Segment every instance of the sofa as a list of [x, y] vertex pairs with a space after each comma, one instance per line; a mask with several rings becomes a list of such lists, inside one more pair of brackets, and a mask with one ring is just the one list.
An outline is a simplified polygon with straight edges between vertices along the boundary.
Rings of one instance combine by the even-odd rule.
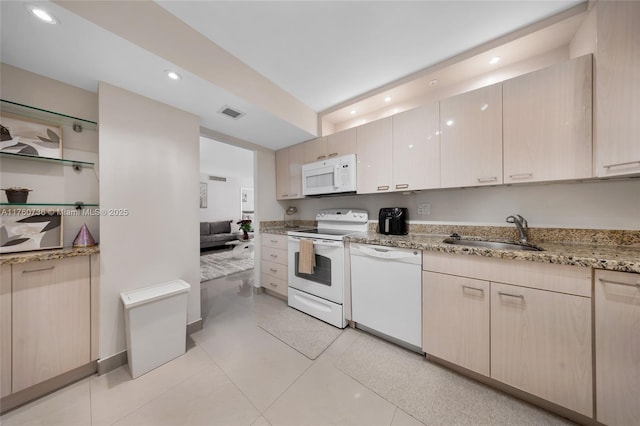
[[200, 248], [203, 249], [225, 245], [226, 242], [237, 240], [242, 235], [241, 231], [232, 232], [231, 228], [232, 220], [226, 220], [224, 221], [204, 222], [200, 222]]

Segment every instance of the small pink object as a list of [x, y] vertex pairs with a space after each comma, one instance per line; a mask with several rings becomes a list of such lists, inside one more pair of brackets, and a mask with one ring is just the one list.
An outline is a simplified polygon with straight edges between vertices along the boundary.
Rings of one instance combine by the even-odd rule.
[[74, 240], [73, 247], [79, 248], [95, 246], [96, 245], [95, 241], [90, 232], [86, 224], [84, 224], [81, 228]]

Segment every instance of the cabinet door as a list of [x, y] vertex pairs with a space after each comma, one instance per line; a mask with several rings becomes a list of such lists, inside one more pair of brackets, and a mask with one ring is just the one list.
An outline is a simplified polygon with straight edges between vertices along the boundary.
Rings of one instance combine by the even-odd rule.
[[606, 271], [595, 271], [595, 340], [597, 421], [609, 425], [628, 425], [637, 424], [640, 415], [640, 274], [636, 274]]
[[16, 392], [66, 372], [90, 362], [90, 257], [80, 256], [59, 260], [35, 262], [13, 265], [13, 308], [12, 312], [13, 322], [12, 348], [13, 352], [13, 370], [12, 391]]
[[285, 200], [289, 198], [290, 184], [289, 150], [288, 147], [280, 150], [276, 151], [275, 157], [276, 165], [276, 200]]
[[640, 173], [640, 10], [640, 2], [631, 1], [597, 2], [596, 99], [596, 133], [595, 154], [596, 176], [600, 177]]
[[327, 158], [327, 137], [321, 137], [316, 139], [309, 141], [303, 143], [303, 156], [304, 164], [312, 163], [323, 160]]
[[393, 116], [393, 162], [392, 173], [394, 190], [408, 190], [438, 188], [440, 184], [440, 152], [439, 119], [439, 104], [435, 103], [407, 111]]
[[489, 282], [450, 275], [428, 272], [423, 272], [422, 284], [423, 288], [423, 350], [427, 353], [487, 376], [489, 376], [490, 359], [489, 308], [490, 299], [489, 290]]
[[502, 88], [501, 83], [479, 89], [444, 100], [440, 102], [441, 160], [441, 187], [462, 187], [471, 186], [494, 185], [502, 183]]
[[304, 161], [304, 156], [302, 143], [297, 145], [294, 145], [288, 148], [289, 150], [289, 194], [288, 199], [292, 199], [303, 198], [302, 191], [302, 175], [301, 168]]
[[381, 119], [357, 127], [357, 193], [366, 193], [387, 192], [391, 190], [392, 180], [392, 117]]
[[335, 133], [327, 136], [327, 157], [330, 158], [351, 154], [355, 154], [357, 152], [356, 133], [356, 128], [353, 128]]
[[11, 292], [12, 288], [11, 271], [11, 265], [0, 265], [0, 397], [3, 397], [11, 393], [11, 382], [12, 374], [11, 369], [12, 363], [11, 359], [12, 353], [11, 343], [12, 313], [12, 307]]
[[592, 175], [592, 55], [587, 55], [503, 82], [504, 182], [509, 183], [588, 178]]
[[491, 377], [502, 382], [540, 397], [589, 417], [593, 415], [592, 375], [591, 302], [590, 298], [491, 282]]

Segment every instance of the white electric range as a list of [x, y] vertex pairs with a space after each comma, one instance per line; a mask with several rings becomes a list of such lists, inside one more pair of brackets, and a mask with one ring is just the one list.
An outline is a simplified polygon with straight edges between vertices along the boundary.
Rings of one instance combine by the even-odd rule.
[[[347, 324], [344, 311], [346, 270], [345, 266], [347, 262], [344, 241], [345, 236], [360, 232], [366, 232], [368, 227], [368, 211], [356, 209], [327, 209], [319, 212], [316, 216], [318, 224], [317, 228], [288, 231], [288, 304], [292, 307], [340, 328], [344, 328]], [[316, 265], [312, 274], [299, 273], [298, 264], [301, 238], [313, 241]]]

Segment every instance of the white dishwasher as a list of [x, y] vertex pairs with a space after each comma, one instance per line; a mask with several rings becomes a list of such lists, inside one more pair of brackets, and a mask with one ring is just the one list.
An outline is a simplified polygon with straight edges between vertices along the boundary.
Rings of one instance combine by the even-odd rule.
[[422, 336], [422, 314], [421, 310], [422, 298], [421, 294], [422, 254], [421, 250], [406, 249], [360, 244], [350, 244], [352, 308], [352, 319], [356, 324], [380, 333], [421, 350]]

